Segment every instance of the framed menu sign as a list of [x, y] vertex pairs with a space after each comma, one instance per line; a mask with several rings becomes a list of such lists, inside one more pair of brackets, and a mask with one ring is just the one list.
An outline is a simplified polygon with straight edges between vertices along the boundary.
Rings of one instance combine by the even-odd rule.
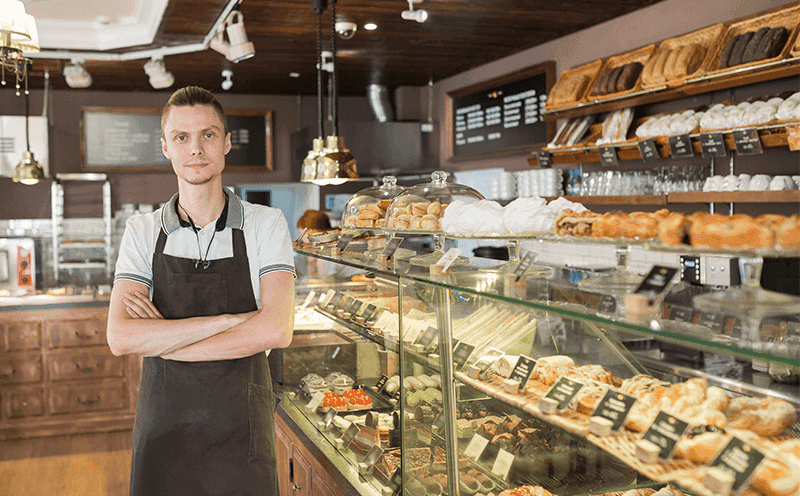
[[[82, 109], [81, 134], [82, 168], [87, 171], [98, 172], [129, 171], [148, 171], [171, 170], [171, 162], [162, 154], [160, 121], [162, 109], [150, 108], [118, 108], [91, 107]], [[226, 170], [247, 171], [273, 171], [272, 146], [272, 110], [242, 110], [232, 109], [225, 112], [231, 137], [232, 148], [226, 156]]]
[[552, 132], [551, 126], [543, 120], [542, 115], [548, 93], [555, 81], [555, 61], [547, 61], [537, 65], [448, 93], [446, 101], [446, 122], [449, 142], [448, 146], [449, 158], [456, 161], [484, 157], [512, 155], [529, 152], [547, 142]]

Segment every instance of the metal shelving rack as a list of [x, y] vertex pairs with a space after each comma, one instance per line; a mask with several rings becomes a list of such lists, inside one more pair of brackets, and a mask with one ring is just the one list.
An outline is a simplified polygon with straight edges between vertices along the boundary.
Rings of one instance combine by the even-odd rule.
[[[106, 278], [110, 280], [112, 273], [112, 220], [111, 197], [111, 186], [106, 174], [90, 173], [92, 174], [56, 174], [51, 187], [51, 205], [53, 252], [53, 264], [56, 283], [59, 284], [61, 269], [80, 269], [103, 268], [106, 274]], [[64, 221], [64, 188], [62, 183], [66, 181], [80, 181], [103, 182], [102, 193], [104, 232], [103, 236], [104, 256], [104, 262], [85, 262], [73, 263], [60, 261], [63, 247]], [[88, 248], [97, 246], [96, 243], [70, 243], [71, 248]]]

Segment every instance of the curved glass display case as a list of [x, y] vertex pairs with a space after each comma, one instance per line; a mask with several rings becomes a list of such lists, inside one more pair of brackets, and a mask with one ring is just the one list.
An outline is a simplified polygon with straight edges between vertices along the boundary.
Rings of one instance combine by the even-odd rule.
[[384, 228], [387, 210], [394, 199], [406, 190], [402, 187], [397, 185], [397, 180], [395, 176], [383, 176], [381, 186], [367, 188], [355, 193], [348, 201], [343, 211], [341, 223], [342, 228]]
[[[400, 445], [382, 446], [373, 465], [366, 452], [353, 455], [353, 467], [382, 494], [392, 494], [394, 485], [401, 480], [404, 494], [499, 494], [502, 490], [540, 487], [556, 495], [619, 494], [636, 487], [672, 487], [686, 494], [714, 495], [727, 493], [726, 451], [743, 442], [765, 456], [749, 477], [733, 478], [731, 493], [738, 490], [761, 491], [771, 483], [763, 477], [769, 467], [796, 461], [790, 447], [798, 435], [797, 412], [800, 395], [800, 309], [753, 322], [731, 309], [711, 312], [694, 305], [695, 297], [715, 290], [679, 282], [671, 285], [657, 307], [645, 315], [622, 304], [626, 294], [598, 291], [579, 282], [596, 274], [562, 267], [539, 266], [519, 277], [487, 270], [502, 262], [473, 258], [438, 277], [403, 258], [382, 262], [347, 252], [331, 255], [306, 245], [296, 245], [297, 256], [353, 271], [390, 292], [377, 296], [355, 291], [329, 289], [312, 308], [376, 346], [383, 355], [381, 364], [394, 363], [395, 368], [381, 368], [380, 377], [364, 382], [370, 391], [390, 399]], [[755, 416], [781, 411], [780, 428], [763, 431], [737, 413], [745, 404]], [[671, 443], [657, 435], [665, 418], [686, 422], [688, 428]], [[326, 435], [334, 446], [348, 440], [344, 431]], [[701, 456], [691, 447], [708, 443]], [[314, 422], [324, 421], [324, 413], [315, 412]], [[622, 415], [620, 426], [607, 418]], [[664, 442], [673, 450], [659, 450]]]

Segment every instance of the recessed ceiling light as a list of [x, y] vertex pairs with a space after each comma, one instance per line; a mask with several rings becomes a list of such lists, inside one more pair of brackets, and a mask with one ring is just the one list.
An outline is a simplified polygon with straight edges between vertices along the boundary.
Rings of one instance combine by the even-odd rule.
[[292, 78], [298, 78], [300, 77], [300, 73], [296, 72], [292, 72], [288, 75]]
[[376, 30], [378, 26], [374, 23], [373, 22], [369, 22], [364, 25], [364, 29], [372, 31], [372, 30]]

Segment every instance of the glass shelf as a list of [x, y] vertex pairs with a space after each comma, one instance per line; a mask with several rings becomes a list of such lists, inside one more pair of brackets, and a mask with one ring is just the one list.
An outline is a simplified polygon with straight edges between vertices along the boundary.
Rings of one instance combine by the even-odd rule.
[[[793, 335], [769, 335], [770, 341], [756, 341], [736, 336], [735, 331], [725, 331], [707, 326], [678, 321], [673, 315], [663, 313], [645, 318], [617, 311], [610, 315], [605, 312], [601, 304], [605, 298], [606, 306], [612, 297], [619, 308], [615, 296], [581, 288], [578, 282], [597, 274], [587, 270], [534, 266], [543, 268], [542, 274], [550, 273], [548, 277], [526, 277], [524, 292], [511, 297], [505, 287], [505, 277], [486, 270], [485, 259], [470, 258], [462, 265], [451, 267], [448, 276], [431, 276], [427, 268], [413, 265], [400, 259], [387, 263], [359, 258], [346, 252], [342, 255], [328, 255], [305, 249], [296, 249], [299, 253], [392, 277], [398, 277], [431, 284], [452, 291], [453, 297], [466, 301], [475, 296], [481, 296], [508, 303], [521, 304], [533, 309], [553, 312], [568, 318], [596, 323], [607, 329], [629, 332], [660, 341], [670, 342], [697, 350], [718, 353], [726, 353], [749, 360], [758, 359], [784, 363], [800, 368], [800, 339]], [[667, 297], [664, 309], [671, 308], [671, 301], [691, 301], [691, 296], [712, 290], [677, 284]], [[742, 326], [735, 313], [722, 309], [716, 313]], [[800, 314], [799, 308], [796, 313], [780, 316], [782, 321], [796, 323]], [[703, 312], [693, 306], [693, 310], [702, 322]], [[690, 302], [684, 306], [692, 307]]]

